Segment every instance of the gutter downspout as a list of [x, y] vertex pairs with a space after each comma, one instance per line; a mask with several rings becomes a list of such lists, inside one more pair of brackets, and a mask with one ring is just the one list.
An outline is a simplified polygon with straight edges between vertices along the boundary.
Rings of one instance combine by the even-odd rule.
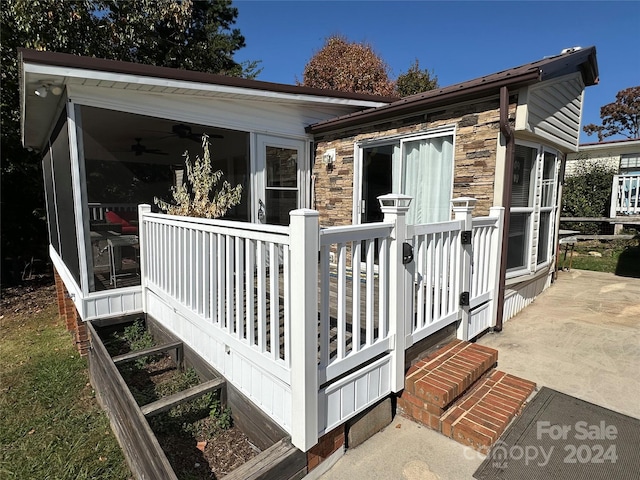
[[513, 163], [515, 139], [514, 132], [509, 123], [508, 113], [509, 105], [509, 94], [507, 86], [500, 87], [500, 131], [504, 137], [506, 142], [505, 164], [502, 205], [505, 209], [502, 243], [502, 254], [500, 262], [500, 270], [497, 300], [497, 313], [496, 324], [493, 330], [496, 332], [501, 332], [503, 326], [504, 304], [505, 287], [506, 281], [507, 260], [510, 219], [509, 213], [511, 204], [513, 173]]

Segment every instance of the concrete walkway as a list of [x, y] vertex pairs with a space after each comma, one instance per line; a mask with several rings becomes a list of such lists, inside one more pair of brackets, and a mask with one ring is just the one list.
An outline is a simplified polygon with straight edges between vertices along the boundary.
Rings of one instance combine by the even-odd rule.
[[[503, 332], [485, 335], [477, 342], [499, 350], [498, 369], [536, 382], [538, 387], [546, 386], [633, 417], [640, 418], [640, 290], [640, 279], [620, 277], [604, 273], [575, 270], [559, 273], [558, 281], [537, 298], [535, 302], [505, 324]], [[471, 479], [484, 456], [437, 433], [397, 416], [391, 425], [358, 447], [347, 451], [322, 478], [327, 480], [351, 478], [425, 480], [456, 480]]]

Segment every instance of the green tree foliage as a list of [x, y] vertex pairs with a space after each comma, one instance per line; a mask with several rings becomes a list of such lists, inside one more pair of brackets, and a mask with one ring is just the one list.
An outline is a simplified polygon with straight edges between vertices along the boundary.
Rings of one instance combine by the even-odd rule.
[[172, 188], [173, 198], [176, 204], [170, 204], [158, 198], [154, 198], [155, 203], [165, 212], [174, 215], [207, 218], [219, 218], [225, 215], [228, 210], [234, 206], [239, 204], [241, 199], [242, 185], [232, 186], [225, 180], [219, 189], [215, 189], [223, 176], [222, 170], [212, 171], [210, 151], [210, 143], [206, 133], [202, 139], [203, 157], [196, 156], [195, 163], [191, 162], [188, 152], [184, 154], [187, 172], [187, 182]]
[[324, 46], [317, 52], [313, 56], [304, 68], [302, 85], [310, 87], [328, 89], [358, 93], [364, 93], [387, 96], [394, 95], [394, 84], [389, 78], [387, 65], [373, 50], [371, 46], [365, 43], [350, 42], [343, 36], [332, 36], [327, 39]]
[[[561, 216], [572, 217], [609, 217], [612, 182], [615, 170], [584, 159], [584, 163], [578, 167], [574, 175], [566, 176], [562, 195], [563, 207]], [[569, 223], [567, 227], [578, 230], [586, 234], [598, 234], [599, 226], [596, 222]]]
[[1, 73], [2, 89], [1, 94], [2, 244], [3, 274], [12, 269], [4, 262], [10, 257], [15, 264], [27, 261], [33, 256], [44, 258], [46, 254], [46, 230], [40, 156], [26, 151], [21, 146], [17, 48], [22, 47], [181, 68], [253, 78], [259, 73], [258, 62], [237, 63], [233, 59], [234, 53], [246, 44], [238, 29], [232, 28], [238, 13], [229, 0], [192, 1], [188, 0], [78, 0], [74, 1], [46, 0], [3, 0], [0, 12], [0, 25], [2, 65]]
[[438, 81], [437, 77], [433, 72], [426, 69], [422, 70], [420, 68], [418, 59], [417, 59], [405, 73], [398, 75], [395, 86], [397, 95], [401, 97], [405, 97], [438, 88]]
[[636, 86], [621, 90], [617, 93], [615, 102], [610, 103], [601, 107], [600, 114], [602, 121], [602, 125], [590, 124], [584, 126], [583, 129], [588, 135], [597, 134], [599, 141], [603, 141], [604, 138], [616, 135], [621, 135], [631, 139], [636, 139], [640, 138], [640, 86]]

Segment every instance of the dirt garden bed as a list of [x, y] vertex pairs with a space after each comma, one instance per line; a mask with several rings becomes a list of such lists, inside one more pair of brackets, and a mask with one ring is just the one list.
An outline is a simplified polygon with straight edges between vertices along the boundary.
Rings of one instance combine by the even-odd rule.
[[[247, 436], [234, 425], [230, 408], [223, 406], [219, 391], [206, 394], [198, 398], [176, 406], [165, 412], [147, 418], [150, 426], [178, 478], [183, 478], [208, 480], [221, 478], [260, 453], [260, 449], [251, 443]], [[193, 368], [179, 369], [171, 355], [163, 353], [120, 364], [118, 368], [134, 399], [140, 407], [200, 384], [201, 380]], [[155, 346], [153, 339], [140, 320], [130, 324], [124, 324], [104, 334], [103, 343], [112, 357]]]

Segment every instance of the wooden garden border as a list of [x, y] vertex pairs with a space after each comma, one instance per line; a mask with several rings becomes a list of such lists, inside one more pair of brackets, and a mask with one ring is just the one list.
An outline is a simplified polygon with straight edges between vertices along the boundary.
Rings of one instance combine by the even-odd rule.
[[[100, 326], [114, 325], [127, 322], [131, 318], [122, 318], [104, 321], [87, 322], [91, 346], [89, 354], [89, 374], [99, 402], [107, 413], [113, 430], [122, 449], [129, 467], [136, 478], [146, 480], [162, 479], [178, 480], [176, 475], [142, 412], [95, 329], [93, 322]], [[238, 478], [260, 480], [290, 480], [303, 478], [306, 473], [306, 454], [291, 445], [289, 436], [233, 386], [227, 383], [224, 401], [231, 409], [234, 422], [262, 452], [226, 476], [230, 480]], [[204, 382], [222, 377], [185, 344], [182, 358], [187, 366], [193, 367]], [[154, 338], [158, 343], [170, 343], [178, 341], [173, 335], [149, 317], [146, 323]]]

